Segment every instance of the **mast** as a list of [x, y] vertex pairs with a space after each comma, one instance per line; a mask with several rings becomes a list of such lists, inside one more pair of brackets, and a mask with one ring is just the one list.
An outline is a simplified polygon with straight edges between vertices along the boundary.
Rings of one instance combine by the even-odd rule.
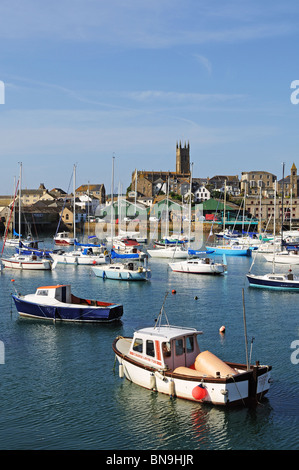
[[73, 203], [73, 232], [74, 240], [76, 237], [76, 210], [75, 206], [76, 192], [76, 166], [74, 163], [73, 170], [73, 192], [74, 196]]
[[276, 224], [276, 190], [277, 180], [275, 180], [274, 185], [274, 217], [273, 236], [274, 234], [273, 241], [273, 257], [272, 270], [272, 274], [274, 274], [275, 270], [275, 253], [276, 247], [275, 242]]
[[19, 213], [18, 217], [19, 225], [19, 231], [18, 229], [19, 235], [19, 245], [20, 247], [21, 235], [21, 193], [22, 183], [21, 185], [22, 179], [22, 162], [20, 162], [20, 175], [19, 180], [20, 178], [19, 196]]
[[191, 198], [192, 192], [192, 179], [193, 165], [193, 161], [191, 164], [190, 182], [190, 192], [189, 209], [189, 225], [188, 242], [188, 246], [190, 249], [191, 231], [191, 223], [192, 207], [191, 209], [192, 203], [192, 196]]
[[113, 202], [114, 196], [113, 192], [114, 182], [114, 161], [115, 157], [113, 154], [112, 159], [112, 172], [111, 189], [111, 218], [110, 222], [111, 226], [111, 242], [113, 246], [113, 244], [113, 207]]
[[283, 250], [283, 231], [284, 213], [284, 172], [285, 164], [284, 162], [282, 163], [283, 167], [283, 171], [282, 188], [282, 210], [281, 227], [281, 250]]

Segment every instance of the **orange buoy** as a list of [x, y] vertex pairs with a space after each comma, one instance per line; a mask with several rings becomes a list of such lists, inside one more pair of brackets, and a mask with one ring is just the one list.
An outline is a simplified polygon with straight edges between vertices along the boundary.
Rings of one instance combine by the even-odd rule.
[[172, 294], [176, 294], [176, 290], [174, 288], [172, 291]]
[[15, 282], [15, 280], [13, 279], [11, 279], [11, 282]]
[[201, 385], [197, 385], [197, 386], [193, 388], [192, 393], [193, 398], [196, 400], [202, 400], [207, 394], [207, 390]]

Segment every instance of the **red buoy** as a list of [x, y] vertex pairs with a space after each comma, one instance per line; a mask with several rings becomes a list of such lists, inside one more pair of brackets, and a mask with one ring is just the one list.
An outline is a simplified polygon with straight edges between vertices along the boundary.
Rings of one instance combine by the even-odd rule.
[[176, 294], [176, 290], [174, 288], [172, 291], [172, 294]]
[[201, 385], [197, 385], [199, 386], [194, 387], [192, 391], [192, 395], [195, 400], [202, 400], [207, 394], [207, 390], [203, 387]]

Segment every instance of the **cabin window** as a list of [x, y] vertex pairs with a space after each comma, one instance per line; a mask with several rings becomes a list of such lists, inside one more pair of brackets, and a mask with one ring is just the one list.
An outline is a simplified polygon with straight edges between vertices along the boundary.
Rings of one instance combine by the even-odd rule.
[[186, 339], [186, 347], [187, 353], [190, 353], [194, 351], [194, 337], [192, 336], [188, 336]]
[[48, 290], [38, 290], [37, 293], [37, 295], [48, 296]]
[[133, 345], [133, 350], [138, 352], [142, 353], [143, 349], [143, 340], [139, 338], [136, 338]]
[[147, 340], [146, 343], [146, 353], [149, 357], [150, 356], [154, 357], [155, 355], [154, 342], [151, 340]]
[[178, 356], [183, 354], [184, 352], [184, 350], [183, 339], [177, 339], [175, 342], [175, 347], [176, 355]]

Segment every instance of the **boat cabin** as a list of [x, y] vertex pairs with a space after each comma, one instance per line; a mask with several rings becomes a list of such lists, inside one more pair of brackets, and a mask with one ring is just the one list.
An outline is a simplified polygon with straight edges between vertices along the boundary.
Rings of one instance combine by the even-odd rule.
[[178, 367], [191, 367], [194, 363], [196, 358], [200, 352], [197, 340], [197, 335], [203, 333], [192, 328], [188, 328], [167, 326], [161, 326], [141, 329], [134, 333], [133, 341], [132, 341], [128, 356], [144, 365], [161, 369], [173, 370]]
[[45, 286], [37, 288], [35, 295], [40, 296], [42, 301], [42, 296], [51, 299], [55, 299], [60, 302], [67, 303], [72, 303], [71, 285], [57, 285], [55, 286]]

